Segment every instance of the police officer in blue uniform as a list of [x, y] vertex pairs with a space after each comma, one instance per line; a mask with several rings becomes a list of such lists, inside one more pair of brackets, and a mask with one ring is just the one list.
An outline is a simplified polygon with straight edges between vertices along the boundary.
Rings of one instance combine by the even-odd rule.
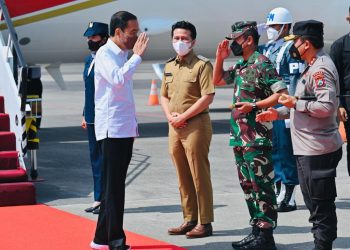
[[[286, 84], [290, 95], [294, 95], [297, 83], [298, 80], [305, 66], [303, 61], [299, 61], [292, 58], [289, 53], [289, 50], [293, 43], [292, 41], [287, 41], [283, 38], [288, 35], [293, 21], [289, 10], [279, 7], [270, 11], [267, 17], [267, 34], [269, 41], [263, 48], [263, 54], [269, 58], [274, 64], [278, 73]], [[297, 209], [295, 199], [295, 186], [299, 184], [296, 164], [296, 160], [293, 154], [293, 150], [290, 131], [289, 120], [277, 120], [273, 122], [273, 163], [275, 174], [275, 181], [277, 188], [277, 194], [278, 212], [289, 212]], [[280, 189], [278, 183], [279, 184], [282, 183], [282, 187]]]
[[96, 142], [94, 123], [95, 114], [94, 95], [95, 91], [94, 82], [94, 60], [96, 52], [101, 46], [105, 44], [108, 38], [108, 24], [97, 22], [90, 22], [87, 29], [84, 34], [87, 39], [89, 49], [91, 53], [85, 60], [85, 65], [83, 75], [85, 86], [85, 100], [82, 123], [82, 127], [87, 130], [89, 143], [90, 157], [93, 175], [94, 185], [94, 202], [91, 207], [84, 210], [87, 212], [91, 212], [95, 214], [99, 213], [101, 197], [101, 180], [102, 158], [102, 153], [98, 143]]

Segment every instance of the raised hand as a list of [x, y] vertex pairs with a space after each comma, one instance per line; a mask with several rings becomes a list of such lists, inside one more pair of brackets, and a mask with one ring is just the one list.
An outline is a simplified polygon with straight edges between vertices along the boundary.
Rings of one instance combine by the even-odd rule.
[[229, 45], [229, 40], [226, 40], [226, 39], [222, 41], [218, 44], [216, 54], [216, 58], [221, 59], [225, 59], [230, 55], [231, 51]]
[[138, 55], [141, 56], [143, 55], [147, 47], [149, 40], [149, 38], [145, 32], [142, 32], [139, 36], [133, 48], [133, 52]]

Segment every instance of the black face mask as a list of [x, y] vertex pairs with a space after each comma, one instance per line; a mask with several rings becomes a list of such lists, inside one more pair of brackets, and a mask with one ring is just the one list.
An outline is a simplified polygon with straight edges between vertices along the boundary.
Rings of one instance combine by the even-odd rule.
[[93, 51], [97, 51], [103, 44], [102, 45], [102, 40], [96, 42], [91, 40], [89, 40], [88, 43], [89, 50], [95, 52]]
[[300, 52], [299, 53], [298, 49], [303, 43], [301, 44], [297, 47], [296, 48], [294, 44], [290, 47], [289, 52], [291, 56], [291, 58], [292, 58], [296, 60], [302, 60]]
[[[241, 45], [239, 44], [235, 41], [233, 41], [230, 46], [231, 51], [232, 51], [235, 56], [242, 56], [243, 54], [243, 50], [242, 45]], [[243, 44], [245, 42], [241, 43]]]

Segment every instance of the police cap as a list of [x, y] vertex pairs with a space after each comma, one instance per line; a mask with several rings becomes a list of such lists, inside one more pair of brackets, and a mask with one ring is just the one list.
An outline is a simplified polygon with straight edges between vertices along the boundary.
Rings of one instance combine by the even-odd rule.
[[84, 34], [85, 37], [93, 36], [95, 35], [108, 36], [108, 25], [104, 23], [98, 22], [90, 22], [87, 29]]
[[231, 26], [232, 32], [232, 33], [227, 36], [226, 39], [230, 40], [234, 40], [245, 33], [247, 30], [252, 29], [252, 28], [257, 29], [257, 22], [255, 21], [238, 21], [240, 22], [236, 22]]
[[294, 26], [293, 27], [293, 34], [286, 37], [285, 36], [285, 40], [293, 40], [301, 36], [308, 36], [315, 37], [321, 39], [323, 39], [323, 23], [319, 21], [313, 20], [308, 20], [304, 21], [296, 22]]

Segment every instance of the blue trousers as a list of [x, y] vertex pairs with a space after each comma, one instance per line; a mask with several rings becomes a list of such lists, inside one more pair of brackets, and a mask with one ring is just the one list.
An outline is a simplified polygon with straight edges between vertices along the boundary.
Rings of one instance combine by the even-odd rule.
[[96, 140], [95, 133], [94, 124], [87, 124], [88, 139], [89, 143], [90, 157], [93, 176], [94, 184], [94, 201], [101, 201], [101, 174], [102, 166], [103, 162], [102, 151], [99, 144]]
[[298, 175], [295, 156], [293, 154], [293, 150], [291, 138], [290, 129], [285, 127], [285, 120], [277, 120], [273, 122], [273, 146], [272, 157], [273, 165], [275, 173], [275, 182], [281, 181], [283, 184], [292, 185], [299, 185]]

